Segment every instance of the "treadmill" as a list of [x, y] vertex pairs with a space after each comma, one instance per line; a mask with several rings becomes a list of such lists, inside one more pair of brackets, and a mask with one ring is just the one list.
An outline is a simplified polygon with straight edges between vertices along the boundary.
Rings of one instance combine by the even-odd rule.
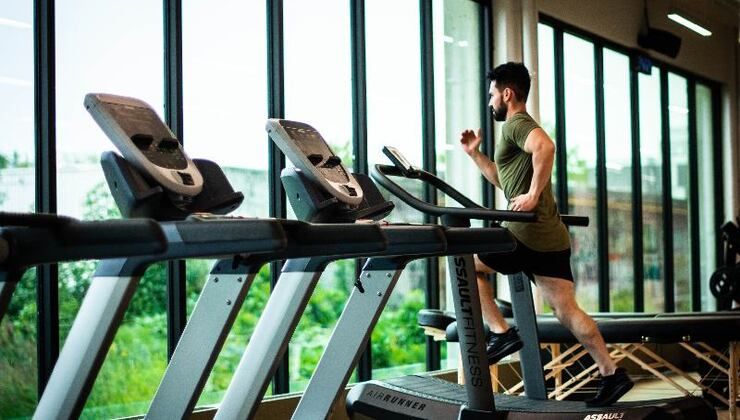
[[149, 254], [157, 254], [165, 251], [167, 246], [164, 234], [158, 223], [150, 219], [97, 221], [85, 222], [69, 217], [53, 214], [0, 212], [0, 322], [6, 312], [14, 290], [28, 268], [42, 264], [91, 259], [102, 259]]
[[[105, 152], [101, 159], [105, 177], [116, 203], [125, 217], [149, 217], [159, 221], [167, 241], [167, 251], [163, 253], [103, 261], [99, 264], [34, 415], [36, 419], [63, 419], [79, 417], [104, 359], [140, 279], [147, 267], [155, 262], [186, 258], [219, 258], [213, 267], [167, 371], [177, 373], [179, 401], [194, 404], [197, 399], [192, 389], [203, 385], [254, 278], [263, 264], [288, 257], [377, 251], [385, 248], [385, 239], [380, 229], [371, 225], [314, 225], [302, 222], [277, 219], [261, 219], [224, 216], [242, 203], [243, 195], [234, 191], [220, 168], [213, 162], [189, 158], [176, 138], [149, 105], [137, 99], [105, 94], [88, 94], [85, 99], [85, 106], [121, 153]], [[167, 417], [175, 417], [173, 408]]]
[[[465, 361], [472, 357], [485, 359], [485, 353], [471, 352], [465, 340], [466, 333], [459, 333], [465, 385], [460, 385], [425, 376], [415, 375], [383, 381], [371, 381], [354, 386], [347, 395], [347, 408], [350, 415], [360, 415], [375, 418], [467, 419], [471, 418], [522, 419], [672, 419], [716, 419], [716, 411], [702, 398], [691, 397], [620, 403], [607, 407], [587, 407], [585, 402], [548, 400], [545, 394], [525, 389], [526, 396], [492, 395], [488, 369], [485, 369], [486, 385], [481, 387], [474, 386], [477, 379]], [[436, 176], [413, 166], [394, 148], [386, 147], [384, 151], [394, 165], [374, 165], [372, 177], [385, 188], [411, 206], [425, 213], [442, 217], [443, 222], [452, 218], [465, 219], [469, 218], [490, 219], [486, 214], [487, 210], [472, 202]], [[439, 207], [422, 201], [411, 195], [389, 177], [404, 177], [428, 182], [467, 208], [463, 209]], [[531, 312], [517, 320], [518, 327], [525, 343], [525, 349], [539, 349], [536, 322], [530, 296], [529, 305], [522, 308], [515, 299], [513, 303], [515, 318], [518, 312]], [[524, 368], [525, 386], [529, 375], [530, 384], [542, 380], [542, 365], [536, 373]], [[466, 303], [453, 295], [458, 325], [465, 319], [460, 313], [460, 306]], [[529, 281], [515, 285], [511, 292], [517, 293], [529, 287]], [[452, 276], [453, 289], [460, 288], [460, 277]], [[524, 352], [522, 362], [535, 366]]]

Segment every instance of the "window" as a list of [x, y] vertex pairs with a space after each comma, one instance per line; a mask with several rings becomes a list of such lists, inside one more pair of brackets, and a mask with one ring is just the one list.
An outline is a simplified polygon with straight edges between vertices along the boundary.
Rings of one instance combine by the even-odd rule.
[[[567, 162], [568, 211], [591, 217], [591, 228], [572, 228], [573, 266], [580, 303], [588, 309], [607, 306], [613, 311], [686, 311], [713, 306], [706, 284], [716, 263], [718, 201], [714, 196], [722, 189], [721, 180], [715, 178], [714, 162], [720, 160], [713, 107], [717, 88], [708, 82], [656, 61], [647, 75], [631, 67], [632, 51], [543, 15], [538, 29], [540, 105], [543, 125], [547, 129], [547, 120], [565, 121], [565, 149], [558, 148], [558, 160]], [[596, 156], [597, 133], [604, 135], [604, 156]], [[564, 104], [550, 99], [561, 89], [559, 77], [563, 76]], [[594, 102], [603, 100], [603, 119], [596, 119]], [[594, 87], [594, 68], [602, 70], [603, 84]], [[595, 216], [596, 205], [606, 216], [602, 221]], [[605, 233], [607, 240], [600, 244], [597, 232]], [[689, 123], [690, 115], [696, 115], [696, 125]], [[693, 153], [698, 156], [696, 167], [691, 160]], [[634, 238], [633, 231], [642, 232], [642, 238]], [[605, 191], [598, 190], [600, 183], [605, 181]], [[695, 88], [696, 101], [688, 94]], [[701, 296], [691, 296], [694, 290], [700, 290]], [[551, 69], [562, 62], [563, 69]], [[639, 150], [633, 150], [633, 143], [639, 145]], [[597, 173], [605, 175], [605, 179], [597, 178]], [[694, 149], [693, 138], [699, 142]]]
[[[34, 110], [34, 83], [33, 2], [3, 2], [0, 6], [0, 54], [3, 58], [0, 68], [0, 139], [0, 211], [30, 212], [34, 210], [35, 201]], [[7, 312], [0, 323], [0, 371], [4, 374], [0, 383], [0, 418], [32, 416], [37, 396], [36, 365], [36, 271], [32, 269], [26, 272], [16, 288]]]
[[568, 193], [568, 210], [570, 214], [589, 217], [590, 223], [588, 227], [577, 227], [571, 229], [572, 258], [571, 263], [577, 286], [578, 303], [586, 310], [596, 310], [598, 306], [598, 236], [597, 231], [599, 223], [596, 211], [596, 150], [594, 48], [593, 43], [566, 33], [563, 42], [564, 46], [565, 104]]
[[[234, 189], [244, 194], [244, 202], [233, 214], [255, 217], [267, 217], [269, 205], [268, 162], [268, 139], [265, 131], [267, 86], [266, 17], [265, 2], [249, 2], [231, 0], [214, 3], [204, 1], [189, 1], [183, 3], [183, 142], [190, 157], [213, 160], [221, 166]], [[265, 265], [254, 281], [215, 364], [197, 405], [215, 404], [219, 402], [235, 371], [270, 292], [269, 265]], [[187, 301], [190, 314], [208, 276], [213, 260], [187, 260]]]
[[[319, 2], [307, 2], [300, 0], [286, 0], [284, 4], [285, 90], [285, 102], [286, 118], [306, 122], [315, 127], [327, 141], [346, 167], [353, 168], [351, 97], [350, 34], [349, 2], [339, 0], [327, 0]], [[322, 277], [294, 334], [289, 347], [290, 368], [290, 391], [300, 391], [304, 389], [322, 353], [354, 282], [355, 264], [353, 260], [342, 260], [331, 264]]]
[[712, 91], [708, 86], [701, 84], [696, 84], [696, 109], [698, 164], [698, 193], [699, 199], [698, 208], [700, 252], [701, 306], [702, 311], [716, 310], [716, 299], [710, 294], [709, 279], [716, 268], [717, 254], [717, 232], [715, 208], [714, 152], [713, 147], [715, 142], [712, 130], [713, 126]]
[[608, 216], [608, 258], [610, 293], [610, 310], [615, 311], [632, 311], [634, 307], [633, 243], [632, 182], [632, 166], [630, 90], [629, 58], [625, 55], [609, 49], [603, 49], [604, 92], [605, 156]]
[[691, 254], [690, 245], [692, 240], [689, 227], [689, 214], [691, 210], [689, 204], [689, 131], [688, 88], [686, 79], [673, 73], [668, 73], [668, 80], [670, 143], [671, 187], [673, 222], [673, 262], [675, 307], [676, 311], [691, 311]]
[[639, 87], [640, 147], [642, 182], [643, 245], [644, 283], [644, 308], [646, 312], [662, 312], [664, 308], [664, 290], [663, 225], [662, 148], [661, 120], [660, 87], [660, 69], [654, 67], [651, 75], [640, 74], [638, 78]]
[[[365, 3], [368, 145], [367, 146], [369, 168], [378, 163], [389, 164], [382, 152], [383, 145], [396, 146], [415, 166], [422, 166], [421, 94], [419, 2], [398, 2], [391, 0], [379, 0]], [[425, 340], [417, 325], [416, 313], [425, 306], [424, 290], [426, 283], [426, 261], [416, 259], [405, 268], [372, 334], [372, 349], [373, 379], [381, 379], [424, 371], [426, 352]], [[380, 187], [381, 192], [385, 198], [394, 202], [395, 208], [388, 219], [394, 222], [423, 223], [423, 215]], [[415, 196], [422, 197], [422, 183], [396, 179]]]
[[[435, 118], [436, 174], [450, 185], [475, 202], [482, 204], [483, 178], [478, 168], [462, 150], [459, 145], [460, 134], [468, 128], [476, 131], [484, 126], [483, 104], [487, 102], [489, 85], [485, 77], [486, 69], [482, 68], [483, 63], [480, 26], [482, 7], [473, 1], [463, 0], [439, 0], [433, 3], [433, 26]], [[441, 308], [454, 311], [447, 273], [447, 258], [438, 258]], [[457, 345], [447, 344], [447, 358], [443, 363], [443, 367], [457, 367]], [[438, 205], [460, 207], [458, 203], [438, 192]], [[472, 220], [473, 226], [482, 226], [482, 221]]]
[[[619, 46], [568, 28], [547, 17], [539, 27], [539, 73], [532, 76], [540, 91], [540, 123], [552, 138], [559, 133], [567, 146], [558, 150], [562, 171], [567, 171], [568, 212], [591, 217], [591, 228], [573, 228], [573, 263], [581, 303], [587, 310], [597, 308], [599, 257], [597, 228], [607, 227], [611, 309], [632, 310], [635, 291], [629, 273], [633, 261], [644, 261], [644, 306], [647, 311], [664, 310], [664, 240], [671, 237], [677, 309], [688, 308], [692, 281], [702, 281], [701, 308], [713, 308], [706, 283], [715, 266], [717, 233], [713, 222], [717, 219], [715, 161], [721, 159], [715, 142], [714, 85], [677, 70], [670, 74], [657, 62], [652, 75], [638, 75], [639, 109], [634, 109], [628, 98], [629, 59]], [[485, 41], [488, 7], [471, 0], [437, 0], [427, 3], [380, 0], [365, 3], [368, 156], [357, 156], [352, 144], [352, 84], [350, 15], [354, 2], [283, 0], [284, 75], [284, 116], [308, 122], [320, 131], [349, 168], [357, 161], [386, 162], [379, 149], [386, 144], [398, 146], [415, 164], [422, 165], [422, 149], [435, 152], [437, 173], [475, 201], [481, 202], [487, 183], [457, 145], [461, 130], [488, 125]], [[163, 11], [160, 3], [135, 0], [124, 5], [102, 5], [86, 0], [69, 0], [56, 8], [56, 135], [58, 197], [58, 212], [86, 219], [119, 218], [100, 171], [99, 152], [115, 149], [81, 105], [86, 92], [103, 92], [138, 97], [163, 113], [163, 56], [179, 51], [163, 51]], [[238, 214], [266, 216], [270, 199], [267, 151], [269, 143], [263, 127], [267, 111], [268, 75], [266, 3], [229, 0], [214, 6], [198, 0], [183, 3], [183, 78], [184, 98], [183, 139], [190, 156], [218, 161], [235, 187], [247, 196]], [[121, 417], [144, 413], [166, 366], [165, 271], [161, 263], [147, 270], [86, 405], [84, 417]], [[0, 64], [0, 109], [0, 210], [27, 211], [34, 209], [34, 125], [33, 2], [0, 6], [0, 53], [9, 59]], [[381, 378], [423, 370], [425, 342], [416, 325], [415, 312], [423, 306], [427, 264], [417, 260], [406, 269], [372, 336], [373, 376]], [[13, 379], [0, 383], [0, 417], [24, 417], [34, 411], [35, 383], [27, 376], [36, 369], [35, 354], [35, 276], [30, 272], [19, 287], [0, 331], [0, 341], [12, 340], [9, 346], [0, 346], [0, 369]], [[322, 278], [292, 339], [289, 356], [290, 391], [303, 390], [350, 292], [356, 271], [354, 260], [332, 263]], [[219, 401], [270, 292], [266, 268], [255, 282], [199, 403], [208, 404]], [[95, 266], [94, 261], [60, 265], [60, 333], [63, 342]], [[188, 307], [191, 311], [210, 266], [209, 261], [187, 261]], [[632, 179], [631, 120], [639, 122], [641, 179]], [[606, 172], [608, 220], [597, 220], [597, 172]], [[422, 62], [420, 14], [424, 23], [431, 19], [433, 63]], [[422, 109], [422, 74], [434, 68], [433, 109]], [[663, 168], [671, 174], [669, 195], [673, 224], [664, 225]], [[698, 140], [698, 179], [692, 179], [686, 159], [693, 134]], [[423, 216], [399, 202], [391, 221], [419, 222]], [[604, 89], [606, 127], [596, 127], [596, 89]], [[642, 190], [642, 221], [632, 216], [630, 196], [638, 183]], [[632, 224], [642, 224], [644, 254], [633, 256]], [[601, 128], [606, 135], [606, 159], [597, 159], [596, 137]], [[423, 144], [422, 126], [434, 119], [434, 145]], [[687, 244], [698, 241], [701, 261], [691, 261]], [[595, 65], [604, 66], [604, 84], [596, 87]], [[690, 111], [688, 89], [696, 87], [696, 109]], [[689, 268], [700, 263], [701, 279], [690, 279]], [[696, 115], [697, 133], [689, 133], [688, 115]], [[447, 306], [445, 281], [439, 281], [442, 307]], [[452, 350], [442, 367], [452, 367], [458, 362]], [[692, 202], [689, 185], [697, 185], [699, 202]], [[421, 184], [408, 183], [408, 188], [422, 196]], [[660, 78], [668, 79], [668, 92], [661, 91]], [[603, 63], [596, 63], [594, 51], [603, 51]], [[440, 278], [445, 278], [445, 260], [440, 260]], [[691, 220], [701, 221], [698, 231]]]
[[[99, 162], [101, 152], [115, 149], [110, 141], [82, 106], [85, 94], [92, 92], [132, 96], [144, 100], [161, 113], [163, 109], [163, 20], [161, 4], [144, 0], [113, 4], [78, 0], [71, 0], [56, 7], [56, 54], [58, 209], [59, 213], [89, 219], [115, 218], [119, 216], [105, 183]], [[165, 270], [161, 263], [149, 269], [140, 284], [90, 394], [83, 416], [120, 417], [144, 412], [166, 366]], [[90, 261], [59, 265], [60, 338], [64, 341], [87, 287], [96, 263]]]

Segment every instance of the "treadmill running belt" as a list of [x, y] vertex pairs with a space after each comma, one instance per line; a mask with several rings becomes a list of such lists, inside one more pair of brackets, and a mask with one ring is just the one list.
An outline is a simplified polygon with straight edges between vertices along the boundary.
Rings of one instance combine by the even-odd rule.
[[[647, 401], [638, 401], [618, 403], [608, 407], [598, 408], [587, 407], [583, 401], [532, 400], [525, 397], [495, 394], [496, 409], [508, 413], [506, 419], [515, 419], [542, 418], [543, 413], [548, 413], [547, 420], [575, 418], [574, 413], [578, 418], [609, 419], [711, 419], [716, 418], [716, 413], [700, 398], [678, 398]], [[412, 375], [388, 380], [383, 382], [371, 381], [376, 386], [380, 385], [390, 391], [397, 391], [414, 398], [419, 398], [459, 406], [465, 404], [467, 399], [464, 386], [428, 376]], [[373, 403], [361, 397], [356, 402], [361, 404], [353, 404], [360, 413], [364, 411], [363, 407], [370, 408], [362, 402]], [[375, 409], [369, 409], [374, 414], [380, 414]]]

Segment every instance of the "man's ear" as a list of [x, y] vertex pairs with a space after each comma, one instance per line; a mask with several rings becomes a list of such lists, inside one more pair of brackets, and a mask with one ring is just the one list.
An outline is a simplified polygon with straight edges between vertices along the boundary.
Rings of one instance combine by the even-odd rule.
[[503, 97], [504, 101], [508, 101], [507, 102], [511, 100], [514, 93], [512, 89], [508, 87], [505, 87], [503, 91]]

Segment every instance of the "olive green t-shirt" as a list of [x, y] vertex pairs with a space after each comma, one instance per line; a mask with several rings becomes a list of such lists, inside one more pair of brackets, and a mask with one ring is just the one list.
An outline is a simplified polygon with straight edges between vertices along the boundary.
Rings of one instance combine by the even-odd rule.
[[[500, 184], [508, 201], [517, 196], [527, 193], [530, 187], [533, 175], [532, 155], [524, 151], [524, 144], [529, 133], [540, 126], [526, 112], [516, 114], [504, 123], [502, 127], [502, 135], [495, 148], [494, 160], [497, 166]], [[570, 248], [570, 239], [567, 229], [560, 219], [559, 213], [553, 195], [551, 182], [549, 178], [534, 210], [537, 216], [537, 221], [532, 223], [516, 222], [509, 222], [505, 225], [519, 241], [531, 249], [542, 252], [561, 251]]]

